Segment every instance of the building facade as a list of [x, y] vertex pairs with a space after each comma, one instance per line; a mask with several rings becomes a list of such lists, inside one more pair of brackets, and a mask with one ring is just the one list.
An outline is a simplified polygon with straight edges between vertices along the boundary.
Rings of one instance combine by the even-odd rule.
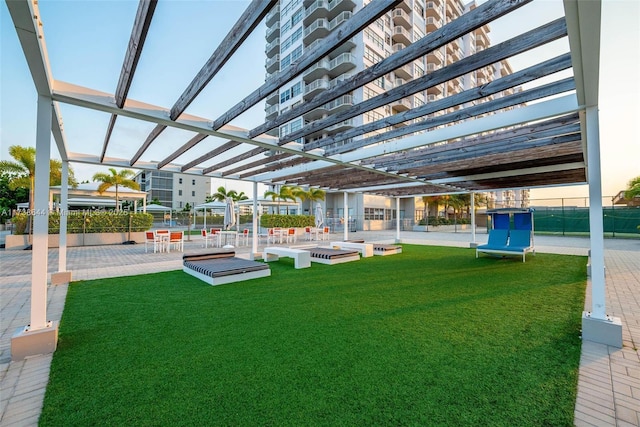
[[[287, 84], [267, 97], [265, 108], [266, 120], [271, 120], [292, 108], [337, 85], [342, 81], [379, 62], [476, 7], [475, 2], [465, 4], [459, 0], [404, 0], [393, 10], [387, 13]], [[364, 0], [281, 0], [266, 17], [266, 78], [287, 68], [301, 56], [305, 50], [311, 48], [340, 24], [350, 18], [370, 1]], [[466, 57], [490, 46], [489, 25], [485, 26], [419, 58], [372, 82], [282, 125], [270, 133], [281, 138], [316, 120], [341, 111]], [[483, 84], [511, 73], [511, 68], [507, 61], [501, 61], [417, 93], [316, 132], [298, 141], [305, 144], [332, 137], [351, 128], [361, 126]], [[397, 218], [412, 218], [420, 203], [420, 199], [402, 199], [400, 212], [396, 212], [396, 203], [383, 197], [350, 195], [349, 212], [344, 212], [343, 194], [329, 194], [326, 201], [327, 216], [337, 218], [358, 217], [358, 229], [374, 229], [385, 228], [385, 222]], [[339, 147], [352, 140], [338, 138], [325, 148]], [[487, 198], [508, 200], [508, 192], [495, 192]], [[428, 115], [429, 118], [454, 112], [457, 106]], [[385, 130], [378, 130], [354, 138], [367, 138]], [[504, 94], [497, 94], [486, 98], [487, 102]], [[394, 126], [407, 126], [413, 121], [407, 121]], [[503, 93], [511, 93], [517, 89], [509, 89]]]
[[211, 195], [211, 178], [207, 176], [200, 176], [152, 170], [145, 170], [138, 173], [133, 179], [140, 185], [140, 189], [147, 192], [147, 204], [157, 199], [163, 206], [178, 210], [185, 208], [187, 204], [191, 207], [205, 202], [206, 197]]

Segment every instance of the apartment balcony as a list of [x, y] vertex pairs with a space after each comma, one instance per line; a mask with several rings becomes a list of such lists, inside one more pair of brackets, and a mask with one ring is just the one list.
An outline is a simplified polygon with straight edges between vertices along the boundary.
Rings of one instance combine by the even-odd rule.
[[347, 120], [346, 120], [326, 128], [326, 131], [330, 134], [334, 134], [340, 132], [345, 131], [354, 127], [354, 121], [353, 119], [349, 119]]
[[406, 13], [411, 13], [412, 11], [412, 6], [409, 1], [410, 0], [403, 0], [397, 7], [396, 5], [396, 9], [399, 8], [403, 9]]
[[408, 110], [412, 108], [412, 106], [410, 98], [405, 98], [394, 102], [390, 104], [391, 107], [393, 111], [398, 112], [403, 112]]
[[407, 64], [399, 68], [394, 71], [395, 76], [400, 79], [411, 80], [413, 79], [414, 75], [413, 64]]
[[356, 68], [356, 63], [355, 56], [350, 53], [343, 53], [330, 61], [329, 66], [329, 75], [332, 77], [336, 77], [347, 72], [352, 69]]
[[270, 73], [274, 73], [274, 72], [279, 70], [280, 55], [278, 54], [273, 57], [269, 58], [267, 58], [265, 66], [267, 72]]
[[333, 30], [334, 29], [342, 23], [352, 17], [352, 12], [348, 11], [346, 11], [341, 13], [332, 20], [329, 23], [329, 30]]
[[459, 50], [460, 48], [458, 41], [458, 39], [455, 40], [451, 42], [446, 45], [446, 49], [448, 54], [451, 54]]
[[320, 119], [326, 116], [327, 112], [327, 111], [324, 105], [322, 106], [317, 108], [304, 114], [303, 116], [305, 123], [315, 121]]
[[265, 20], [267, 27], [271, 27], [274, 22], [279, 21], [280, 13], [280, 8], [279, 4], [274, 6], [270, 12], [266, 15]]
[[475, 37], [476, 41], [476, 47], [481, 47], [484, 49], [488, 48], [490, 45], [490, 41], [487, 35], [481, 32], [480, 33], [476, 33]]
[[427, 102], [432, 103], [430, 102], [434, 102], [439, 99], [440, 99], [438, 95], [433, 94], [429, 94], [426, 96]]
[[404, 28], [402, 27], [394, 27], [392, 35], [392, 39], [394, 44], [397, 43], [403, 43], [406, 45], [408, 45], [412, 43], [412, 38], [411, 33]]
[[356, 3], [352, 0], [330, 0], [329, 3], [329, 14], [328, 19], [332, 19], [336, 16], [342, 12], [346, 11], [353, 12], [353, 10], [356, 6]]
[[265, 99], [267, 105], [271, 105], [278, 104], [279, 102], [279, 95], [278, 90], [275, 90], [266, 97], [266, 101]]
[[280, 24], [278, 20], [274, 25], [268, 28], [266, 32], [266, 42], [269, 43], [275, 40], [276, 37], [279, 37], [280, 33]]
[[329, 81], [329, 88], [331, 89], [339, 85], [344, 81], [352, 77], [354, 73], [345, 73]]
[[303, 76], [303, 80], [307, 83], [308, 82], [312, 82], [328, 74], [329, 66], [329, 61], [324, 58], [313, 65], [305, 72]]
[[275, 54], [279, 53], [280, 42], [280, 38], [278, 37], [270, 43], [268, 43], [265, 49], [265, 54], [269, 57], [273, 56]]
[[392, 15], [394, 26], [402, 26], [408, 29], [412, 29], [412, 24], [410, 14], [399, 8], [392, 11]]
[[303, 97], [305, 101], [312, 99], [315, 95], [325, 90], [329, 89], [330, 84], [328, 78], [324, 77], [326, 78], [319, 79], [305, 85], [305, 89]]
[[354, 105], [353, 99], [353, 95], [343, 95], [337, 98], [330, 102], [324, 105], [324, 107], [329, 114], [336, 114], [349, 108]]
[[394, 87], [398, 87], [404, 85], [407, 81], [407, 80], [400, 78], [396, 78], [394, 83]]
[[426, 72], [431, 73], [439, 69], [439, 67], [432, 63], [427, 63], [426, 66]]
[[309, 44], [313, 40], [323, 38], [327, 36], [330, 32], [328, 20], [324, 18], [320, 18], [322, 19], [318, 19], [309, 25], [304, 31], [304, 36], [303, 40], [305, 44]]
[[335, 56], [345, 53], [350, 53], [353, 48], [356, 47], [355, 37], [352, 37], [338, 46], [333, 50], [331, 51], [331, 55], [337, 55]]
[[442, 94], [443, 93], [441, 84], [438, 84], [438, 85], [428, 88], [427, 91], [428, 96], [430, 95], [434, 95], [438, 96]]
[[442, 21], [441, 6], [438, 2], [430, 1], [426, 3], [426, 10], [425, 10], [427, 19], [428, 18], [433, 18], [439, 21]]
[[395, 53], [407, 47], [406, 46], [404, 43], [395, 43], [392, 47], [392, 52]]
[[316, 0], [308, 6], [305, 10], [304, 25], [307, 26], [317, 19], [327, 18], [329, 7], [329, 2], [325, 0]]
[[426, 29], [427, 33], [429, 33], [435, 31], [441, 27], [442, 25], [442, 20], [440, 19], [436, 19], [433, 17], [427, 17], [426, 22]]
[[438, 50], [432, 51], [427, 54], [427, 61], [428, 63], [432, 63], [436, 65], [442, 65], [443, 60], [443, 56], [439, 49]]
[[276, 105], [272, 105], [265, 108], [265, 119], [268, 120], [273, 120], [276, 116], [277, 118], [279, 110], [279, 106], [277, 103]]

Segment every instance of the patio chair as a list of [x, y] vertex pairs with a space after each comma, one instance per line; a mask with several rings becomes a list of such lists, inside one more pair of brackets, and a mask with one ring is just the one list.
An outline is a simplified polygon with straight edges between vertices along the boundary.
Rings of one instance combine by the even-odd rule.
[[[318, 234], [321, 235], [321, 239], [323, 240], [327, 240], [329, 237], [330, 232], [330, 228], [327, 226], [324, 227], [319, 229], [318, 230]], [[320, 241], [320, 236], [318, 238]]]
[[145, 234], [145, 253], [149, 252], [148, 251], [148, 245], [153, 245], [153, 249], [154, 253], [155, 253], [162, 250], [162, 242], [161, 238], [156, 235], [157, 234], [152, 231], [146, 231]]
[[286, 235], [287, 241], [287, 243], [293, 242], [294, 244], [296, 241], [296, 232], [295, 228], [289, 228]]
[[179, 250], [183, 252], [184, 247], [183, 242], [184, 244], [184, 232], [182, 231], [171, 231], [170, 233], [169, 244], [169, 251], [172, 246]]
[[267, 234], [267, 244], [273, 243], [275, 244], [277, 239], [280, 239], [280, 235], [278, 231], [277, 233], [276, 230], [272, 228], [269, 228]]
[[213, 247], [214, 245], [213, 240], [217, 237], [213, 235], [208, 233], [207, 233], [206, 229], [202, 229], [201, 231], [201, 235], [203, 240], [203, 247], [208, 248], [208, 245], [211, 240], [211, 243]]
[[238, 234], [238, 246], [240, 246], [240, 242], [243, 241], [245, 246], [248, 246], [249, 230], [247, 227], [246, 230], [245, 228], [239, 236]]
[[305, 227], [305, 237], [307, 241], [311, 241], [312, 240], [312, 236], [311, 227]]

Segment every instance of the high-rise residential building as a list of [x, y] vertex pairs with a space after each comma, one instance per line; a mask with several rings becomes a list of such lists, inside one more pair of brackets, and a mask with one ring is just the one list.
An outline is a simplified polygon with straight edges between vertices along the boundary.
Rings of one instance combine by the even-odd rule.
[[[465, 4], [459, 0], [404, 0], [396, 8], [380, 17], [371, 25], [344, 43], [266, 99], [265, 111], [267, 120], [271, 120], [290, 109], [337, 85], [342, 81], [390, 56], [476, 7], [475, 1]], [[343, 22], [349, 19], [370, 1], [364, 0], [280, 0], [266, 18], [266, 78], [285, 69]], [[489, 25], [484, 25], [476, 30], [389, 73], [378, 79], [282, 125], [272, 134], [282, 137], [314, 121], [338, 112], [453, 63], [490, 46]], [[305, 144], [336, 135], [351, 128], [361, 126], [483, 84], [511, 73], [511, 67], [507, 61], [501, 61], [357, 116], [311, 134], [298, 142]], [[416, 200], [403, 199], [400, 213], [395, 212], [395, 204], [360, 195], [354, 206], [359, 207], [346, 215], [362, 218], [361, 229], [375, 229], [371, 221], [377, 221], [379, 217], [386, 218], [404, 217], [404, 212], [414, 213]], [[341, 194], [334, 198], [328, 193], [327, 211], [339, 212], [343, 206]], [[456, 111], [458, 106], [426, 116], [433, 117]], [[339, 146], [349, 142], [338, 137], [327, 148]], [[385, 129], [354, 137], [354, 139], [366, 138]], [[386, 211], [383, 215], [366, 215], [379, 210]], [[485, 100], [497, 99], [503, 94], [495, 94]], [[398, 127], [409, 125], [410, 121], [394, 125]], [[514, 88], [504, 92], [512, 93]]]
[[133, 179], [140, 185], [140, 189], [147, 192], [147, 203], [157, 199], [161, 205], [175, 209], [182, 209], [188, 204], [192, 207], [198, 204], [204, 203], [207, 196], [211, 195], [211, 178], [207, 176], [199, 176], [153, 170], [142, 170]]

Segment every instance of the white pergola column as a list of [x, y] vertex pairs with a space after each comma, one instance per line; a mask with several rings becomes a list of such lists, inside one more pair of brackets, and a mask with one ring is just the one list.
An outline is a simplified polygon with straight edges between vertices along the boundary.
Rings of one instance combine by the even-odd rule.
[[470, 195], [471, 220], [471, 231], [472, 239], [471, 243], [474, 244], [476, 243], [476, 222], [475, 201], [475, 192], [471, 192]]
[[345, 191], [343, 197], [344, 219], [343, 240], [348, 240], [348, 224], [349, 220], [348, 213], [348, 193], [346, 192]]
[[396, 196], [396, 242], [400, 242], [400, 198]]
[[590, 257], [590, 267], [591, 293], [592, 310], [583, 313], [582, 329], [583, 333], [583, 339], [622, 348], [622, 328], [620, 319], [606, 315], [606, 292], [604, 254], [604, 242], [601, 176], [599, 133], [598, 111], [596, 106], [586, 108], [585, 112], [586, 116], [587, 164], [587, 169], [589, 189]]
[[50, 167], [52, 107], [52, 101], [50, 97], [39, 95], [37, 105], [36, 144], [36, 156], [34, 194], [32, 261], [32, 271], [30, 324], [16, 332], [11, 338], [11, 348], [12, 360], [20, 360], [32, 355], [51, 353], [55, 350], [57, 343], [58, 323], [47, 322], [47, 276], [48, 254], [49, 184]]
[[258, 251], [258, 222], [259, 218], [258, 203], [257, 204], [258, 196], [258, 183], [253, 181], [253, 210], [252, 233], [252, 246], [251, 259], [254, 259]]
[[71, 281], [71, 272], [67, 272], [67, 231], [68, 209], [68, 174], [69, 166], [68, 161], [62, 161], [61, 176], [61, 185], [59, 211], [60, 216], [59, 246], [58, 251], [59, 255], [58, 272], [51, 274], [51, 284], [56, 285], [68, 283]]

